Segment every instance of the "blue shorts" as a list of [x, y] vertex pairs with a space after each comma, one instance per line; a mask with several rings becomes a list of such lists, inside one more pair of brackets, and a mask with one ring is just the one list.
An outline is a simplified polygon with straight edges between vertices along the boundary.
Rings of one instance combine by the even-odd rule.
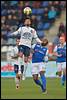
[[26, 57], [30, 56], [30, 48], [26, 46], [22, 45], [21, 46], [20, 44], [18, 48], [20, 53], [21, 51], [24, 55]]
[[[19, 71], [19, 65], [15, 64], [14, 65], [14, 72], [17, 74]], [[24, 66], [22, 65], [21, 65], [21, 72], [22, 74], [24, 70]]]

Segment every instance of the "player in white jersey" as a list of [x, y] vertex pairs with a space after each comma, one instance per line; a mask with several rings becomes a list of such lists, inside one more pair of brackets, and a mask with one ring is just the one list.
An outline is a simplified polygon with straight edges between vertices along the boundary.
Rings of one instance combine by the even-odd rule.
[[18, 89], [20, 84], [19, 85], [21, 78], [24, 68], [23, 63], [22, 54], [23, 53], [19, 52], [18, 47], [20, 41], [21, 40], [17, 38], [16, 41], [16, 46], [14, 47], [13, 48], [11, 52], [11, 58], [14, 64], [14, 70], [16, 74], [15, 81], [16, 85], [16, 89]]
[[12, 33], [12, 35], [15, 35], [20, 34], [21, 38], [20, 37], [19, 48], [19, 52], [22, 48], [22, 52], [24, 56], [24, 64], [25, 62], [24, 67], [24, 71], [23, 76], [25, 77], [26, 70], [28, 65], [28, 58], [30, 54], [31, 43], [34, 38], [37, 42], [41, 43], [41, 41], [38, 37], [36, 33], [35, 29], [34, 29], [30, 27], [31, 23], [31, 21], [30, 17], [26, 17], [24, 21], [24, 26], [19, 28], [16, 32]]

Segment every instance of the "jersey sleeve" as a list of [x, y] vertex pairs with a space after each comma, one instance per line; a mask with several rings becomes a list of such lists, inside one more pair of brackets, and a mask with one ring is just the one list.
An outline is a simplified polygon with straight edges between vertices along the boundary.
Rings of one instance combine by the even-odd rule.
[[33, 44], [32, 47], [32, 49], [34, 49], [36, 44]]

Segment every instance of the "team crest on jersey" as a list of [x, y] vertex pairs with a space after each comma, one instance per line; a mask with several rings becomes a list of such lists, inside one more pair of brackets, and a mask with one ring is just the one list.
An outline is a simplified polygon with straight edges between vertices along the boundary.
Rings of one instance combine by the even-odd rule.
[[30, 32], [34, 34], [35, 31], [34, 30], [30, 30], [32, 31]]

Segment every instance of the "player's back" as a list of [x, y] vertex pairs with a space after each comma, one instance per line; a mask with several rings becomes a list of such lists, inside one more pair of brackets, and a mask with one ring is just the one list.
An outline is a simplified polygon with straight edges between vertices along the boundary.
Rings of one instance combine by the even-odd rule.
[[[25, 26], [21, 27], [20, 28], [21, 37], [20, 41], [20, 45], [23, 44], [21, 45], [25, 45], [31, 48], [31, 43], [34, 36], [34, 34], [36, 34], [36, 32], [33, 28]], [[36, 37], [37, 37], [38, 36], [36, 36]]]
[[29, 38], [28, 39], [32, 38], [35, 31], [36, 30], [31, 27], [23, 26], [24, 27], [20, 27], [20, 28], [22, 35], [24, 34], [28, 37], [25, 39]]
[[40, 45], [41, 44], [36, 44], [34, 48], [34, 52], [32, 58], [32, 63], [34, 63], [43, 62], [44, 60], [45, 54], [46, 56], [47, 48]]

